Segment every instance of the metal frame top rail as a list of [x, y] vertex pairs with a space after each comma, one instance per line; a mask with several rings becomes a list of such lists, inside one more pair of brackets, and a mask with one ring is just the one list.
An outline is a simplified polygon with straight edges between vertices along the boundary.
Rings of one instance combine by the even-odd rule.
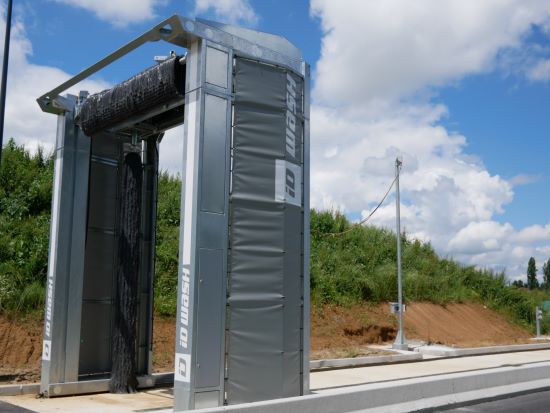
[[187, 48], [192, 40], [198, 38], [203, 38], [234, 49], [244, 56], [268, 60], [291, 69], [303, 75], [305, 70], [305, 65], [300, 51], [288, 41], [280, 37], [234, 26], [222, 24], [201, 19], [194, 20], [177, 15], [173, 15], [158, 24], [148, 31], [118, 49], [55, 88], [39, 97], [37, 101], [43, 112], [55, 114], [62, 114], [72, 109], [72, 104], [60, 94], [75, 85], [122, 57], [146, 43], [162, 40], [181, 47]]

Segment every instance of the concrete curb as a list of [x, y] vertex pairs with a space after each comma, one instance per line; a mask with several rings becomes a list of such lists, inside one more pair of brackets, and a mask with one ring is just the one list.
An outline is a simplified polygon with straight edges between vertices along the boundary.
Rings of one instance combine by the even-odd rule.
[[454, 349], [434, 346], [427, 346], [415, 348], [415, 352], [418, 352], [424, 355], [447, 357], [460, 357], [465, 356], [486, 355], [503, 353], [525, 351], [541, 350], [550, 349], [550, 343], [539, 343], [535, 344], [508, 345], [486, 347], [468, 348], [458, 348]]
[[[523, 383], [502, 386], [486, 389], [473, 391], [457, 394], [440, 396], [431, 398], [416, 400], [411, 402], [401, 403], [383, 407], [383, 413], [393, 413], [416, 412], [432, 413], [435, 408], [444, 409], [455, 408], [513, 397], [550, 389], [550, 379], [531, 381]], [[360, 413], [381, 413], [380, 407], [362, 409]]]
[[370, 412], [380, 411], [387, 412], [403, 412], [442, 407], [488, 399], [495, 399], [500, 397], [550, 388], [550, 362], [542, 362], [535, 365], [497, 368], [486, 371], [480, 371], [457, 373], [380, 383], [374, 383], [324, 391], [320, 393], [306, 396], [206, 409], [195, 410], [199, 413], [216, 413], [220, 412], [243, 413], [282, 413], [301, 412], [305, 413]]
[[40, 391], [40, 384], [32, 383], [31, 384], [9, 385], [0, 385], [0, 396], [13, 396], [29, 394], [38, 394]]
[[[52, 390], [50, 397], [84, 394], [91, 393], [97, 393], [108, 392], [109, 379], [104, 379], [100, 380], [92, 380], [70, 383], [55, 384], [51, 386]], [[174, 373], [155, 373], [150, 376], [138, 376], [138, 389], [146, 389], [154, 387], [159, 387], [173, 385]], [[0, 385], [0, 396], [15, 396], [29, 394], [34, 394], [38, 395], [40, 392], [40, 384], [36, 383], [12, 385]]]
[[419, 353], [411, 353], [407, 354], [402, 354], [379, 356], [362, 357], [352, 358], [332, 359], [314, 360], [310, 361], [310, 371], [316, 371], [325, 369], [338, 368], [356, 367], [377, 364], [387, 364], [422, 360], [423, 356]]
[[[351, 358], [314, 360], [310, 362], [310, 367], [311, 371], [316, 371], [325, 369], [338, 368], [355, 367], [379, 364], [388, 364], [422, 360], [422, 354], [409, 352], [409, 354], [401, 354], [382, 356], [363, 357]], [[86, 381], [75, 383], [65, 383], [59, 386], [59, 392], [51, 395], [52, 396], [64, 395], [69, 391], [74, 394], [105, 392], [108, 388], [108, 379], [102, 380]], [[173, 384], [173, 373], [156, 373], [151, 376], [138, 377], [139, 388], [146, 388], [171, 385]], [[9, 385], [0, 385], [0, 396], [14, 396], [26, 394], [36, 394], [40, 393], [40, 384], [32, 383], [33, 384]]]

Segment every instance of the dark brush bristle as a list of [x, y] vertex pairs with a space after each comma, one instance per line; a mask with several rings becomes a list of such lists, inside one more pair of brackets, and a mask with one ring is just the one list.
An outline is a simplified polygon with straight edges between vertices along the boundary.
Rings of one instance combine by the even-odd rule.
[[80, 109], [79, 116], [80, 125], [85, 134], [90, 136], [99, 131], [113, 126], [131, 117], [145, 113], [149, 110], [184, 96], [185, 86], [185, 65], [179, 62], [180, 57], [175, 57], [149, 68], [112, 88], [90, 96], [84, 101]]
[[137, 315], [140, 245], [141, 196], [142, 178], [142, 168], [140, 156], [136, 153], [128, 153], [125, 158], [123, 165], [121, 194], [119, 214], [120, 220], [120, 229], [118, 249], [117, 284], [115, 307], [115, 317], [112, 342], [112, 365], [110, 387], [111, 393], [134, 393], [137, 388], [136, 363]]

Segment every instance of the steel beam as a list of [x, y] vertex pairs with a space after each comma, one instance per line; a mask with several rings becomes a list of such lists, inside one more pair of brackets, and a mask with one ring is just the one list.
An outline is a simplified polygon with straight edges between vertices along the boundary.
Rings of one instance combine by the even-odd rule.
[[[229, 183], [231, 124], [231, 51], [201, 39], [192, 43], [187, 56], [184, 157], [182, 176], [184, 184], [182, 192], [177, 316], [174, 395], [176, 411], [222, 405], [224, 400], [224, 331], [227, 261], [228, 201]], [[213, 60], [222, 67], [213, 72], [207, 69], [207, 65]]]
[[[85, 242], [90, 148], [90, 141], [74, 124], [74, 112], [70, 111], [58, 116], [58, 125], [55, 156], [54, 182], [52, 204], [52, 218], [50, 234], [50, 243], [45, 311], [45, 321], [42, 362], [42, 391], [47, 392], [49, 383], [77, 380], [81, 322], [81, 307], [84, 264], [84, 246]], [[71, 101], [75, 102], [77, 97], [68, 97]]]

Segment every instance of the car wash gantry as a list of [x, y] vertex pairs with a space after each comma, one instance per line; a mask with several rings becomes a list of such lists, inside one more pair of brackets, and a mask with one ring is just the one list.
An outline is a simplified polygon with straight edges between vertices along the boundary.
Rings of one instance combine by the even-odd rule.
[[[160, 144], [166, 130], [182, 124], [182, 192], [175, 348], [174, 394], [176, 411], [301, 395], [309, 392], [309, 68], [298, 49], [282, 37], [209, 21], [172, 16], [37, 100], [43, 111], [58, 115], [58, 120], [42, 365], [41, 392], [47, 397], [104, 391], [129, 392], [158, 384], [162, 377], [152, 374], [153, 300], [157, 183], [160, 150], [178, 151]], [[162, 40], [179, 49], [162, 61], [110, 89], [93, 95], [81, 91], [78, 96], [60, 94], [143, 44]]]

